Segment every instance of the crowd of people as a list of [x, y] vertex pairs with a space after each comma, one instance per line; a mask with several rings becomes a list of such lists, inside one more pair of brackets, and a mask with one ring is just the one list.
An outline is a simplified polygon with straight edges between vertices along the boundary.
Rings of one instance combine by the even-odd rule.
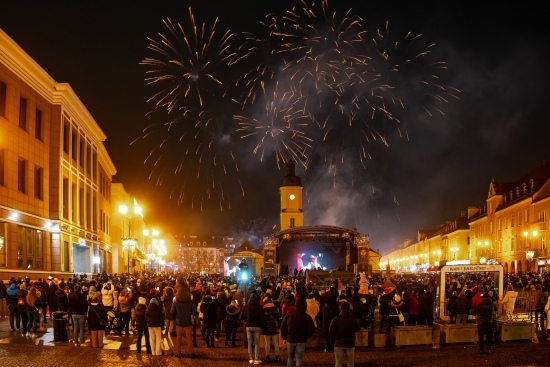
[[[511, 319], [518, 292], [528, 292], [533, 295], [535, 316], [545, 326], [550, 305], [547, 291], [550, 279], [547, 273], [505, 274], [506, 295], [499, 299], [494, 273], [471, 273], [450, 275], [442, 285], [438, 274], [392, 275], [375, 274], [356, 278], [352, 284], [344, 284], [339, 280], [323, 285], [309, 283], [306, 275], [253, 277], [246, 284], [234, 277], [172, 273], [159, 274], [144, 272], [137, 274], [98, 274], [89, 279], [84, 275], [59, 280], [51, 276], [45, 279], [12, 278], [7, 285], [0, 281], [0, 316], [9, 316], [11, 330], [33, 338], [41, 322], [47, 324], [56, 312], [66, 312], [72, 332], [74, 346], [84, 345], [88, 333], [92, 347], [102, 348], [105, 332], [117, 332], [124, 336], [135, 335], [136, 353], [141, 353], [144, 346], [148, 354], [194, 357], [198, 334], [208, 348], [237, 346], [236, 334], [241, 327], [250, 364], [259, 364], [263, 361], [281, 361], [279, 339], [287, 348], [287, 366], [301, 366], [308, 339], [317, 334], [325, 338], [325, 351], [335, 353], [335, 366], [353, 366], [355, 347], [355, 334], [360, 328], [374, 329], [377, 314], [378, 333], [389, 334], [392, 327], [398, 325], [433, 325], [438, 294], [444, 292], [447, 302], [443, 311], [453, 323], [477, 323], [479, 330], [479, 351], [486, 353], [491, 350], [496, 318]], [[120, 317], [120, 325], [115, 331], [108, 321], [112, 313]], [[170, 349], [163, 348], [163, 341], [166, 337], [171, 339]], [[264, 338], [264, 357], [261, 356], [260, 338]], [[367, 287], [358, 285], [369, 282]]]

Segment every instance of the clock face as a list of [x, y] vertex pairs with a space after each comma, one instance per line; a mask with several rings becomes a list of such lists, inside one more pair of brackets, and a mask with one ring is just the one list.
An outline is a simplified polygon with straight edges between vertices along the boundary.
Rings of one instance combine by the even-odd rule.
[[290, 200], [294, 200], [295, 199], [295, 195], [293, 194], [292, 194], [289, 196]]

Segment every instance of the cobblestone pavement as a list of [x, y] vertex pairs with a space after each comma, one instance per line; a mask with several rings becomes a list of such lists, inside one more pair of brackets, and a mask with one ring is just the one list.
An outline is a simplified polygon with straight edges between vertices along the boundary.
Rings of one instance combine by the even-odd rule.
[[[222, 341], [216, 348], [206, 348], [204, 342], [198, 337], [199, 348], [195, 348], [196, 358], [177, 358], [173, 356], [152, 356], [145, 353], [137, 354], [134, 335], [125, 336], [111, 335], [106, 336], [104, 349], [91, 348], [88, 341], [81, 347], [75, 347], [73, 343], [66, 341], [55, 341], [51, 319], [46, 332], [37, 333], [37, 338], [22, 337], [21, 333], [11, 332], [7, 319], [0, 319], [0, 366], [5, 367], [14, 366], [37, 367], [140, 366], [189, 366], [212, 367], [249, 366], [247, 349], [243, 348], [242, 335], [236, 348], [224, 347]], [[494, 344], [492, 355], [476, 355], [477, 344], [449, 344], [438, 346], [412, 346], [375, 348], [371, 347], [356, 348], [356, 356], [355, 365], [363, 367], [410, 366], [457, 366], [464, 367], [481, 365], [498, 367], [513, 366], [550, 366], [550, 348], [548, 343], [535, 343], [528, 340]], [[321, 349], [307, 348], [304, 359], [304, 366], [314, 366], [325, 367], [334, 366], [334, 354], [326, 353]], [[264, 365], [286, 366], [286, 350], [281, 351], [282, 362], [265, 362], [263, 347], [260, 355]], [[165, 343], [170, 343], [170, 338], [165, 338]]]

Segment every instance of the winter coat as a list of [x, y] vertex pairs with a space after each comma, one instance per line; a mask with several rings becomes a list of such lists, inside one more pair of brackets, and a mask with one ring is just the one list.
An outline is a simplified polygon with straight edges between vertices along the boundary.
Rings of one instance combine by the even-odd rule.
[[306, 313], [311, 316], [314, 323], [315, 327], [317, 327], [316, 317], [320, 310], [320, 306], [318, 301], [313, 298], [309, 298], [307, 299], [306, 300], [307, 306]]
[[477, 316], [476, 322], [478, 326], [481, 326], [489, 324], [493, 324], [494, 313], [496, 309], [494, 303], [492, 299], [488, 297], [489, 298], [483, 298], [481, 302], [477, 306], [472, 309], [473, 315]]
[[118, 297], [118, 304], [121, 312], [125, 313], [131, 311], [131, 302], [132, 300], [130, 294], [125, 292], [122, 292]]
[[329, 331], [329, 327], [331, 322], [333, 318], [339, 314], [338, 307], [335, 299], [331, 298], [327, 298], [329, 299], [325, 299], [325, 304], [323, 308], [323, 320], [322, 324], [323, 330], [325, 335], [328, 335]]
[[246, 327], [258, 327], [263, 328], [265, 324], [265, 316], [262, 307], [260, 306], [259, 297], [257, 294], [253, 293], [250, 297], [248, 302], [244, 308], [242, 317], [242, 321], [245, 323]]
[[231, 329], [236, 328], [240, 325], [241, 319], [240, 321], [241, 308], [233, 304], [231, 304], [226, 307], [226, 329]]
[[5, 299], [7, 296], [6, 292], [7, 288], [3, 281], [0, 280], [0, 299]]
[[135, 312], [136, 328], [140, 330], [144, 330], [147, 328], [146, 313], [147, 307], [145, 304], [141, 304], [137, 303], [139, 304], [135, 307]]
[[58, 310], [66, 312], [68, 311], [68, 296], [61, 287], [56, 292], [57, 300]]
[[100, 303], [96, 305], [90, 305], [88, 313], [88, 328], [93, 331], [100, 330], [104, 330], [105, 326], [100, 326], [100, 319], [103, 319], [106, 323], [108, 319], [107, 315], [107, 311], [104, 305]]
[[9, 285], [9, 286], [6, 290], [6, 296], [7, 304], [10, 305], [17, 305], [18, 298], [17, 295], [19, 289], [16, 283], [14, 282]]
[[277, 335], [279, 332], [279, 325], [280, 313], [278, 308], [271, 302], [265, 303], [263, 309], [265, 317], [265, 326], [263, 329], [263, 335]]
[[85, 315], [87, 314], [88, 309], [88, 305], [85, 294], [80, 293], [76, 293], [74, 292], [69, 294], [68, 300], [68, 304], [69, 310], [72, 314]]
[[459, 312], [457, 312], [458, 307], [457, 304], [458, 296], [455, 295], [450, 297], [447, 303], [447, 307], [446, 308], [449, 314], [451, 315], [455, 315]]
[[470, 308], [470, 304], [464, 292], [461, 292], [456, 301], [456, 314], [459, 315], [467, 315], [469, 312]]
[[515, 308], [515, 304], [518, 294], [518, 292], [514, 291], [507, 291], [500, 303], [503, 307], [504, 312], [513, 312]]
[[307, 306], [305, 301], [301, 300], [296, 303], [296, 309], [286, 315], [283, 319], [281, 326], [281, 333], [282, 339], [287, 341], [289, 343], [306, 343], [308, 338], [313, 336], [316, 330], [315, 326], [312, 319], [306, 312]]
[[101, 292], [101, 298], [102, 304], [106, 307], [113, 307], [114, 305], [114, 288], [115, 287], [110, 284], [106, 284], [102, 287]]
[[163, 309], [164, 315], [165, 320], [173, 320], [171, 313], [172, 304], [174, 300], [175, 295], [173, 289], [170, 287], [168, 287], [164, 289], [165, 296], [163, 301], [164, 307]]
[[50, 312], [53, 312], [58, 311], [59, 307], [58, 305], [57, 290], [59, 289], [58, 285], [57, 285], [52, 281], [50, 285], [47, 289], [47, 300]]
[[151, 299], [148, 305], [146, 311], [146, 321], [147, 327], [159, 327], [163, 328], [164, 324], [164, 319], [162, 307], [157, 297]]
[[19, 305], [18, 303], [18, 311], [21, 313], [25, 313], [27, 312], [28, 304], [26, 300], [26, 296], [28, 295], [28, 291], [19, 289], [17, 295], [17, 299], [18, 301], [20, 297], [21, 298], [24, 300], [24, 305]]
[[220, 320], [225, 320], [226, 318], [226, 312], [227, 306], [231, 303], [231, 299], [227, 296], [225, 292], [218, 292], [217, 296], [218, 306], [219, 304], [217, 311], [217, 319]]
[[293, 311], [295, 306], [296, 301], [294, 297], [288, 297], [290, 298], [286, 298], [282, 307], [282, 312], [281, 312], [283, 317], [287, 315], [286, 314]]
[[330, 337], [333, 342], [334, 347], [338, 347], [349, 348], [355, 347], [355, 333], [360, 330], [360, 326], [359, 321], [349, 310], [342, 310], [332, 321], [329, 327], [329, 333]]
[[193, 319], [197, 313], [197, 311], [194, 302], [189, 298], [184, 301], [179, 301], [176, 299], [173, 301], [171, 309], [171, 314], [176, 326], [184, 327], [188, 327], [193, 325]]
[[204, 324], [210, 324], [208, 325], [215, 324], [218, 320], [217, 315], [219, 307], [217, 300], [213, 300], [211, 296], [206, 295], [203, 300], [200, 307], [200, 311], [203, 315], [203, 320]]

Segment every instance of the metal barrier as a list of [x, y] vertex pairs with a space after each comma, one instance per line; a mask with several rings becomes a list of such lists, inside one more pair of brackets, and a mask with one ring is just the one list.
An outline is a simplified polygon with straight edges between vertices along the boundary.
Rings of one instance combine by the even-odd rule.
[[523, 291], [519, 291], [516, 300], [513, 316], [513, 321], [530, 321], [530, 314], [534, 300], [533, 301], [533, 296], [531, 296], [529, 292]]

